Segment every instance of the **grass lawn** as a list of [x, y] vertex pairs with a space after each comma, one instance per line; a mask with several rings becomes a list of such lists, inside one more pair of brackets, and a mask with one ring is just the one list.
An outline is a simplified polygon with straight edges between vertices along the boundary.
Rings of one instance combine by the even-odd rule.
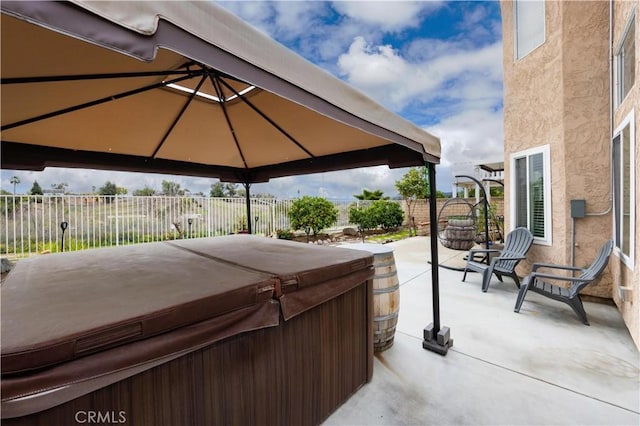
[[370, 236], [366, 236], [366, 241], [374, 243], [381, 243], [401, 240], [409, 237], [409, 230], [400, 230], [400, 231], [381, 234], [372, 235]]

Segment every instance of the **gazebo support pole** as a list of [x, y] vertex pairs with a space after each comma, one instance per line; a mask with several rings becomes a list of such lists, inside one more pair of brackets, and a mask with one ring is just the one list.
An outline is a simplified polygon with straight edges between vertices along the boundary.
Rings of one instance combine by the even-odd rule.
[[251, 184], [246, 182], [243, 183], [243, 184], [245, 191], [246, 210], [247, 222], [247, 229], [249, 234], [253, 234], [252, 218], [251, 213], [250, 190]]
[[429, 198], [430, 228], [432, 287], [433, 322], [426, 327], [423, 331], [423, 348], [437, 353], [441, 355], [446, 355], [449, 349], [453, 344], [453, 339], [450, 338], [450, 328], [440, 326], [439, 297], [439, 277], [438, 244], [438, 235], [437, 210], [435, 164], [427, 163], [428, 171]]

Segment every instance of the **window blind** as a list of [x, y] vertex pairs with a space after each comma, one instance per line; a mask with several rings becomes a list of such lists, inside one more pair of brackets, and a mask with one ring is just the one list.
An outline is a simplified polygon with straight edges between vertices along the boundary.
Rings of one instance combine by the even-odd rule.
[[545, 238], [545, 233], [544, 197], [544, 163], [542, 153], [530, 155], [529, 160], [529, 228], [534, 237]]

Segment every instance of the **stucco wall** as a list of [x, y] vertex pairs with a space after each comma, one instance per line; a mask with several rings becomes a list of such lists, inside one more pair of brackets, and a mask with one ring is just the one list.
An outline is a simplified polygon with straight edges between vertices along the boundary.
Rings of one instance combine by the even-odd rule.
[[[563, 208], [570, 209], [570, 199], [586, 199], [587, 213], [598, 213], [608, 211], [611, 197], [610, 136], [609, 66], [608, 55], [609, 1], [596, 1], [592, 2], [562, 2], [562, 32], [564, 105], [563, 110], [565, 160], [564, 164], [566, 197]], [[575, 219], [575, 265], [583, 267], [590, 264], [604, 241], [611, 238], [612, 218], [610, 214]], [[607, 298], [612, 297], [612, 282], [610, 271], [607, 270], [600, 281], [585, 288], [584, 294]], [[554, 232], [564, 233], [567, 250], [571, 249], [571, 219], [568, 213], [564, 223], [556, 222]], [[562, 200], [553, 199], [561, 205]]]
[[[545, 2], [545, 42], [526, 56], [516, 61], [514, 54], [514, 19], [513, 4], [510, 0], [501, 2], [503, 26], [504, 105], [505, 184], [505, 205], [511, 206], [511, 154], [528, 149], [549, 145], [551, 158], [552, 228], [553, 246], [534, 244], [526, 262], [521, 262], [518, 268], [518, 274], [527, 274], [531, 267], [531, 262], [566, 262], [568, 258], [566, 235], [563, 231], [567, 218], [564, 202], [556, 201], [566, 199], [564, 162], [565, 156], [563, 143], [564, 127], [563, 119], [562, 38], [561, 2]], [[508, 207], [505, 213], [505, 225], [508, 230], [513, 228], [511, 215]]]

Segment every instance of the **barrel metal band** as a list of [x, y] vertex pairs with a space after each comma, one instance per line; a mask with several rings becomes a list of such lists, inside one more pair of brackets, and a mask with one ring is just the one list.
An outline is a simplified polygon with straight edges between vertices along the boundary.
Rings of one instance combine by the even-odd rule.
[[374, 322], [384, 321], [396, 318], [398, 317], [398, 312], [397, 312], [382, 316], [378, 316], [374, 317]]
[[395, 284], [397, 285], [390, 287], [375, 289], [374, 287], [373, 292], [375, 294], [379, 294], [390, 293], [398, 290], [399, 288], [399, 284]]
[[397, 275], [396, 271], [391, 272], [382, 274], [376, 274], [374, 277], [374, 279], [387, 278], [389, 278]]
[[378, 267], [382, 267], [395, 266], [395, 262], [394, 259], [390, 259], [389, 261], [379, 262], [374, 262], [374, 266], [377, 268]]

